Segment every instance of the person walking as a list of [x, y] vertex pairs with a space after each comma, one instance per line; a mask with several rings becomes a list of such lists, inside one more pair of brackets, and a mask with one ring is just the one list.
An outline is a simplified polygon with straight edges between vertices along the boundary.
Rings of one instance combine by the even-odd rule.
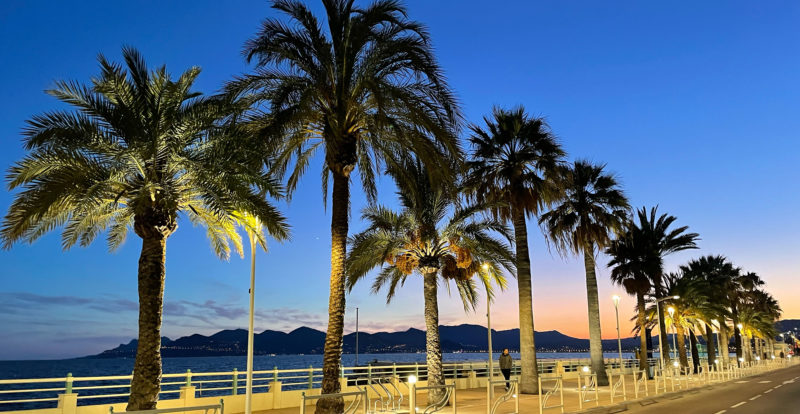
[[506, 385], [505, 390], [508, 391], [510, 387], [510, 379], [511, 371], [513, 364], [512, 358], [507, 348], [505, 348], [499, 358], [499, 363], [500, 369], [506, 381]]

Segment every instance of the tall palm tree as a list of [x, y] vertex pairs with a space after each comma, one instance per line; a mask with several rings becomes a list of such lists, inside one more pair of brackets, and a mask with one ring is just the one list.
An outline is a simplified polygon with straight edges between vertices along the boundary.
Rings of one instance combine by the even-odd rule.
[[155, 409], [160, 387], [161, 370], [160, 339], [167, 238], [177, 230], [180, 215], [185, 214], [193, 223], [205, 226], [214, 251], [221, 258], [229, 257], [231, 240], [239, 254], [243, 254], [241, 239], [237, 233], [234, 212], [245, 212], [260, 219], [272, 236], [281, 239], [288, 237], [286, 219], [263, 197], [280, 195], [280, 187], [260, 170], [260, 164], [239, 157], [248, 153], [247, 149], [231, 151], [230, 139], [238, 137], [230, 116], [238, 105], [224, 99], [204, 99], [190, 88], [201, 70], [193, 66], [174, 81], [164, 66], [149, 71], [141, 55], [135, 49], [123, 48], [126, 67], [99, 57], [101, 72], [89, 86], [73, 82], [58, 82], [48, 94], [73, 107], [76, 111], [54, 111], [33, 117], [24, 131], [25, 144], [30, 153], [9, 169], [9, 189], [20, 188], [0, 228], [3, 247], [8, 249], [17, 241], [31, 242], [53, 229], [62, 227], [62, 247], [67, 249], [77, 244], [86, 246], [106, 230], [109, 249], [113, 251], [122, 245], [130, 228], [143, 240], [138, 266], [139, 322], [138, 347], [127, 410]]
[[514, 227], [519, 308], [521, 371], [520, 391], [527, 394], [538, 393], [538, 376], [534, 335], [533, 304], [528, 236], [526, 219], [531, 216], [537, 216], [542, 209], [557, 201], [562, 193], [557, 179], [565, 154], [560, 144], [543, 119], [529, 116], [521, 106], [510, 110], [495, 108], [491, 118], [484, 117], [485, 129], [477, 125], [471, 125], [472, 160], [468, 164], [468, 175], [466, 182], [472, 198], [479, 203], [489, 202], [496, 206], [490, 209], [493, 216], [504, 221], [511, 221]]
[[723, 365], [727, 365], [729, 357], [728, 352], [728, 329], [726, 321], [730, 316], [728, 295], [725, 289], [719, 288], [726, 286], [726, 280], [736, 274], [738, 270], [728, 259], [720, 255], [708, 255], [690, 261], [685, 265], [681, 265], [680, 270], [684, 276], [698, 281], [705, 286], [697, 292], [705, 297], [706, 302], [715, 305], [711, 315], [707, 315], [707, 322], [705, 328], [705, 336], [708, 347], [709, 361], [714, 361], [716, 357], [716, 351], [713, 339], [713, 329], [718, 329], [721, 358]]
[[[328, 326], [324, 348], [322, 393], [336, 393], [341, 389], [339, 380], [345, 308], [345, 262], [349, 220], [350, 176], [357, 167], [367, 199], [374, 201], [377, 191], [375, 179], [384, 162], [392, 165], [401, 153], [414, 152], [437, 180], [452, 182], [462, 155], [454, 132], [460, 119], [455, 99], [434, 56], [430, 38], [424, 26], [407, 18], [407, 10], [396, 0], [377, 0], [365, 7], [356, 7], [353, 0], [322, 0], [326, 12], [325, 27], [303, 3], [297, 0], [273, 0], [272, 7], [282, 12], [289, 20], [266, 19], [259, 33], [245, 44], [245, 56], [256, 63], [255, 72], [230, 83], [230, 93], [252, 93], [256, 101], [254, 125], [269, 144], [264, 153], [278, 153], [274, 170], [281, 173], [289, 171], [287, 190], [293, 192], [315, 153], [324, 151], [322, 182], [325, 201], [330, 176], [333, 180], [331, 218], [331, 264]], [[341, 399], [326, 398], [319, 401], [316, 409], [321, 413], [340, 412], [344, 407]], [[270, 113], [263, 116], [258, 109], [263, 103]]]
[[[698, 248], [695, 242], [700, 239], [698, 233], [687, 233], [688, 225], [676, 228], [670, 228], [677, 218], [665, 213], [657, 217], [657, 206], [651, 208], [648, 215], [647, 209], [643, 207], [637, 211], [638, 223], [636, 227], [640, 235], [648, 266], [648, 276], [651, 281], [654, 295], [659, 299], [667, 296], [664, 286], [663, 279], [664, 272], [663, 265], [663, 260], [665, 256], [681, 251]], [[660, 336], [659, 340], [666, 344], [667, 338], [664, 314], [665, 309], [661, 305], [658, 316]], [[666, 354], [664, 360], [668, 360]]]
[[[438, 316], [438, 283], [454, 281], [466, 310], [474, 310], [477, 298], [472, 277], [478, 274], [491, 295], [490, 278], [502, 287], [506, 285], [499, 269], [513, 270], [513, 255], [508, 244], [493, 237], [490, 233], [495, 232], [511, 240], [511, 232], [504, 224], [481, 216], [484, 206], [455, 207], [455, 201], [445, 188], [432, 181], [420, 162], [411, 162], [398, 169], [389, 169], [398, 184], [398, 193], [402, 209], [399, 213], [382, 206], [368, 207], [363, 212], [362, 217], [368, 224], [367, 229], [351, 237], [351, 248], [347, 261], [348, 285], [350, 289], [373, 269], [381, 268], [372, 286], [374, 294], [387, 285], [387, 304], [394, 297], [397, 287], [404, 285], [408, 276], [415, 273], [423, 277], [426, 332], [427, 370], [428, 386], [444, 386]], [[432, 389], [429, 393], [429, 404], [441, 401], [444, 389]]]
[[623, 287], [628, 294], [636, 297], [637, 303], [637, 328], [640, 338], [639, 368], [646, 369], [649, 377], [647, 354], [648, 348], [646, 334], [649, 323], [647, 319], [646, 309], [647, 305], [646, 298], [651, 292], [652, 286], [647, 270], [648, 263], [644, 259], [642, 249], [639, 248], [638, 232], [632, 222], [627, 221], [624, 232], [615, 239], [611, 241], [605, 252], [611, 259], [607, 266], [611, 268], [610, 278], [614, 283]]
[[609, 385], [603, 356], [598, 293], [595, 265], [595, 252], [606, 248], [611, 240], [611, 236], [621, 232], [628, 214], [629, 204], [615, 177], [605, 172], [603, 165], [594, 165], [586, 161], [575, 161], [572, 166], [565, 171], [562, 183], [564, 199], [550, 211], [542, 215], [539, 221], [545, 232], [560, 252], [583, 255], [587, 290], [588, 314], [592, 371], [596, 373], [599, 385]]

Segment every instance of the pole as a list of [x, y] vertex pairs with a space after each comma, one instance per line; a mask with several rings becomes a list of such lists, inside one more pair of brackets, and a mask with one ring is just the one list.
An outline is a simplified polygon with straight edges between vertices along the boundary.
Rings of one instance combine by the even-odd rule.
[[[619, 316], [618, 307], [619, 301], [619, 297], [615, 295], [614, 300], [616, 319], [616, 327], [618, 339], [618, 347], [620, 366], [620, 373], [622, 376], [622, 366], [623, 362], [621, 348], [621, 338], [620, 333]], [[640, 352], [644, 352], [647, 350], [643, 350]]]
[[490, 307], [490, 300], [488, 292], [488, 285], [487, 288], [487, 324], [488, 346], [488, 381], [490, 385], [489, 387], [490, 391], [489, 395], [490, 401], [493, 397], [493, 387], [491, 386], [491, 382], [493, 378], [493, 358], [492, 341], [491, 330]]
[[356, 307], [356, 326], [355, 347], [355, 366], [358, 366], [359, 340], [359, 309], [360, 308]]
[[[665, 369], [664, 362], [664, 357], [663, 342], [661, 339], [661, 332], [659, 332], [659, 352], [661, 368], [663, 370]], [[657, 307], [656, 318], [656, 322], [659, 329], [660, 331], [660, 303], [657, 299], [656, 302]]]
[[251, 414], [252, 410], [252, 387], [253, 365], [254, 341], [254, 300], [255, 278], [256, 246], [256, 240], [252, 233], [248, 232], [251, 250], [251, 273], [250, 284], [248, 337], [247, 360], [246, 392], [245, 407], [245, 414]]
[[678, 351], [676, 345], [676, 340], [677, 332], [675, 323], [674, 318], [672, 321], [674, 334], [673, 335], [673, 354], [672, 359], [677, 359], [678, 357], [677, 353]]

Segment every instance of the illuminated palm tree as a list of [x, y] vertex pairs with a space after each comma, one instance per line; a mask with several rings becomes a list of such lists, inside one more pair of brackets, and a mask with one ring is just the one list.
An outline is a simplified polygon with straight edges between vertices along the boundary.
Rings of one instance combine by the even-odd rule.
[[[287, 190], [292, 193], [315, 154], [323, 152], [322, 174], [323, 202], [327, 196], [329, 177], [333, 180], [331, 218], [331, 267], [327, 333], [324, 346], [322, 393], [340, 392], [340, 372], [345, 306], [345, 264], [349, 217], [351, 175], [356, 168], [368, 199], [373, 202], [377, 193], [375, 179], [383, 163], [392, 164], [405, 152], [415, 153], [436, 179], [452, 182], [462, 157], [455, 131], [460, 118], [456, 102], [435, 59], [429, 36], [424, 26], [407, 18], [407, 11], [398, 1], [377, 0], [365, 7], [354, 6], [354, 0], [322, 0], [326, 12], [325, 27], [302, 2], [295, 0], [274, 0], [271, 6], [288, 17], [288, 22], [272, 18], [265, 20], [259, 33], [245, 45], [245, 55], [256, 63], [256, 71], [231, 83], [227, 89], [234, 94], [251, 94], [256, 101], [254, 126], [258, 134], [267, 138], [264, 153], [277, 153], [274, 169], [281, 174], [289, 170]], [[343, 400], [328, 398], [317, 403], [317, 413], [337, 413], [343, 410]], [[263, 103], [270, 113], [261, 116], [259, 109]]]
[[623, 287], [628, 294], [636, 297], [637, 321], [636, 329], [639, 333], [640, 339], [639, 368], [647, 371], [649, 376], [647, 356], [647, 343], [646, 334], [649, 323], [646, 309], [647, 305], [646, 296], [651, 293], [652, 285], [648, 275], [648, 263], [643, 256], [637, 240], [638, 234], [631, 222], [627, 222], [625, 231], [610, 243], [605, 252], [611, 259], [607, 266], [611, 268], [610, 278], [614, 283]]
[[562, 193], [558, 181], [558, 176], [565, 154], [558, 141], [542, 118], [529, 117], [521, 106], [510, 110], [495, 108], [491, 118], [485, 117], [485, 129], [477, 125], [471, 126], [472, 159], [468, 164], [468, 175], [466, 184], [470, 191], [470, 197], [480, 203], [488, 202], [494, 205], [490, 210], [494, 218], [513, 222], [515, 239], [517, 278], [519, 302], [520, 344], [521, 376], [519, 385], [522, 393], [538, 393], [538, 375], [534, 337], [533, 304], [530, 260], [526, 218], [536, 216], [546, 207], [560, 199]]
[[89, 86], [73, 82], [58, 82], [48, 94], [73, 107], [76, 111], [54, 111], [33, 117], [24, 132], [28, 155], [11, 167], [8, 175], [10, 189], [20, 189], [2, 223], [0, 238], [5, 249], [19, 241], [32, 242], [51, 230], [62, 227], [62, 247], [67, 249], [77, 244], [87, 246], [105, 231], [109, 250], [115, 250], [122, 245], [130, 228], [143, 240], [138, 266], [139, 320], [138, 344], [127, 410], [147, 410], [156, 408], [161, 378], [160, 331], [161, 327], [167, 239], [176, 231], [181, 213], [195, 224], [204, 225], [215, 254], [224, 259], [230, 257], [230, 240], [239, 254], [243, 254], [241, 239], [236, 230], [235, 212], [245, 212], [261, 220], [274, 238], [285, 239], [288, 235], [286, 220], [264, 197], [280, 195], [280, 188], [275, 181], [262, 174], [260, 162], [251, 162], [249, 146], [234, 148], [233, 140], [244, 139], [232, 116], [241, 109], [237, 103], [221, 98], [203, 98], [191, 88], [201, 69], [192, 67], [174, 81], [164, 66], [149, 71], [140, 53], [130, 48], [123, 48], [126, 67], [99, 57], [101, 73]]
[[[351, 237], [351, 248], [347, 261], [348, 285], [350, 289], [375, 268], [381, 268], [372, 286], [373, 293], [378, 293], [382, 287], [387, 287], [387, 304], [394, 297], [397, 288], [404, 285], [409, 275], [417, 273], [423, 278], [426, 331], [427, 369], [428, 386], [444, 386], [441, 345], [439, 337], [438, 284], [453, 281], [467, 310], [473, 310], [477, 300], [473, 276], [479, 275], [491, 297], [491, 280], [504, 288], [506, 282], [499, 270], [513, 271], [513, 254], [506, 243], [493, 237], [493, 231], [511, 240], [511, 232], [504, 224], [484, 217], [480, 214], [486, 207], [481, 205], [460, 208], [455, 205], [455, 201], [442, 186], [434, 183], [419, 162], [409, 162], [401, 168], [389, 170], [398, 184], [402, 211], [396, 212], [382, 206], [367, 207], [361, 215], [368, 224], [367, 229]], [[440, 402], [444, 389], [431, 389], [429, 393], [429, 404]]]
[[726, 290], [719, 287], [726, 285], [726, 279], [738, 273], [738, 269], [722, 255], [708, 255], [690, 261], [679, 268], [685, 277], [700, 281], [706, 286], [698, 292], [705, 297], [705, 301], [715, 305], [713, 313], [707, 316], [704, 336], [708, 344], [708, 360], [713, 362], [716, 358], [716, 347], [712, 339], [714, 329], [718, 330], [720, 347], [719, 351], [722, 358], [723, 365], [727, 365], [729, 358], [728, 351], [729, 333], [726, 321], [730, 316], [728, 294]]
[[612, 235], [620, 233], [626, 220], [629, 207], [628, 202], [615, 177], [605, 172], [603, 165], [593, 165], [586, 161], [576, 161], [564, 174], [561, 185], [564, 191], [564, 199], [550, 211], [542, 215], [539, 221], [547, 235], [562, 254], [569, 253], [583, 255], [586, 279], [592, 371], [596, 373], [599, 385], [609, 385], [603, 356], [598, 293], [595, 266], [595, 250], [603, 250], [609, 245]]

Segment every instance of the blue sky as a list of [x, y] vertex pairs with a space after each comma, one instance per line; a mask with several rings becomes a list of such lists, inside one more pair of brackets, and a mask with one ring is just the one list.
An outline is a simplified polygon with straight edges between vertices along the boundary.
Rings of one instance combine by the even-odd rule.
[[[797, 213], [800, 152], [800, 5], [791, 1], [641, 2], [533, 2], [435, 1], [406, 1], [411, 17], [428, 25], [438, 56], [470, 122], [479, 122], [494, 106], [524, 105], [531, 114], [545, 116], [571, 156], [604, 163], [619, 176], [634, 206], [657, 205], [702, 235], [701, 249], [668, 259], [671, 268], [699, 254], [724, 254], [743, 267], [761, 274], [783, 306], [786, 317], [800, 317], [795, 282], [800, 262]], [[0, 78], [4, 98], [0, 103], [0, 165], [4, 170], [23, 155], [19, 133], [28, 117], [60, 106], [42, 92], [60, 78], [86, 81], [97, 72], [98, 52], [118, 61], [122, 44], [141, 50], [151, 66], [166, 64], [174, 75], [194, 64], [204, 68], [195, 88], [210, 94], [229, 78], [249, 69], [239, 54], [243, 43], [257, 30], [261, 19], [274, 14], [266, 1], [31, 2], [12, 0], [0, 3]], [[0, 254], [0, 359], [53, 358], [91, 354], [130, 340], [136, 333], [136, 264], [141, 243], [132, 235], [120, 251], [110, 254], [102, 243], [62, 252], [56, 232], [31, 245], [19, 245]], [[318, 161], [307, 174], [290, 205], [281, 205], [293, 226], [293, 242], [271, 245], [269, 254], [258, 255], [257, 329], [290, 330], [302, 325], [323, 328], [326, 322], [329, 257], [329, 212], [322, 209]], [[223, 328], [246, 327], [248, 262], [237, 257], [223, 263], [215, 258], [201, 230], [184, 221], [168, 243], [164, 334], [173, 338], [195, 332], [209, 334]], [[550, 253], [531, 221], [536, 328], [586, 337], [586, 309], [582, 262]], [[423, 327], [421, 283], [414, 281], [387, 307], [382, 296], [369, 295], [368, 285], [358, 287], [348, 296], [348, 310], [360, 306], [362, 329], [372, 330]], [[515, 288], [502, 293], [493, 309], [493, 322], [499, 329], [517, 326]], [[455, 299], [441, 299], [442, 323], [484, 323], [483, 311], [467, 315]], [[610, 299], [601, 303], [604, 337], [613, 337], [613, 309]], [[598, 269], [602, 299], [619, 291], [607, 282], [608, 269]], [[353, 196], [353, 231], [361, 229], [357, 213], [366, 203], [357, 189]], [[380, 201], [394, 204], [392, 182], [382, 179]], [[620, 311], [624, 320], [631, 316], [633, 301], [625, 297]], [[13, 196], [0, 190], [0, 210], [5, 212]], [[347, 330], [353, 330], [354, 313], [349, 311]]]

